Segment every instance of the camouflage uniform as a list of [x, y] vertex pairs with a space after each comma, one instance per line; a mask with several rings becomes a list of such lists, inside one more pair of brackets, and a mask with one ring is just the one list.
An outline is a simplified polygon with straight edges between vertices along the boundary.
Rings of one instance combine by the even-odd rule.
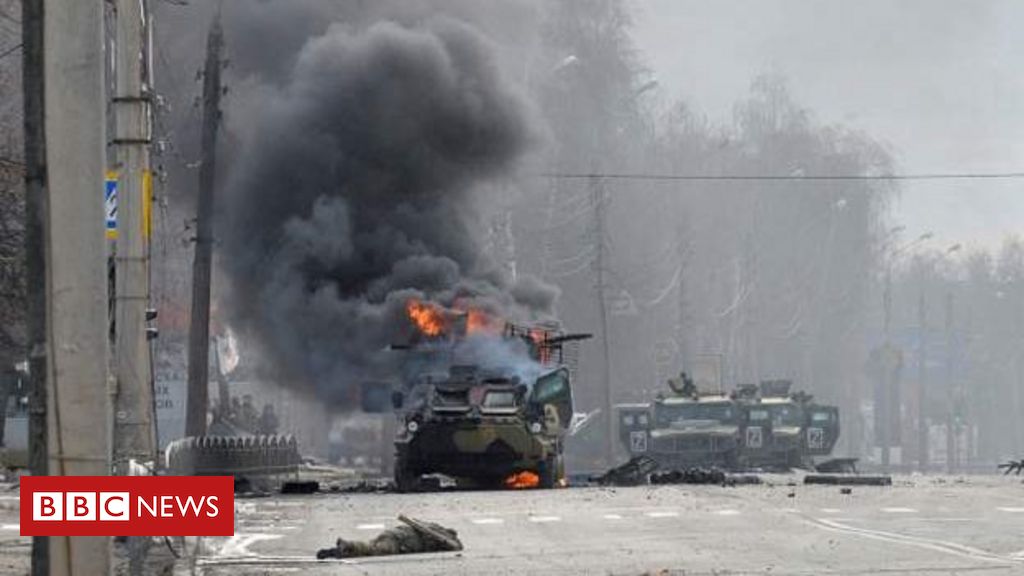
[[333, 548], [320, 549], [317, 554], [317, 559], [392, 555], [431, 552], [455, 551], [463, 549], [457, 537], [457, 532], [434, 523], [426, 522], [416, 522], [423, 526], [403, 525], [386, 530], [371, 541], [349, 541], [339, 538]]

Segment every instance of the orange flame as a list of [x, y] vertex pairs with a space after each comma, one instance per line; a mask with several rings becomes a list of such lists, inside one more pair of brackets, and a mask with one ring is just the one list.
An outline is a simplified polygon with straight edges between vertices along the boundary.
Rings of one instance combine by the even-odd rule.
[[505, 479], [504, 484], [506, 488], [513, 489], [520, 489], [535, 488], [539, 486], [540, 482], [540, 477], [536, 473], [529, 471], [522, 471], [511, 475]]
[[467, 312], [467, 316], [466, 331], [467, 335], [481, 333], [499, 334], [501, 330], [502, 323], [482, 310], [470, 308]]
[[445, 321], [443, 311], [436, 306], [413, 299], [407, 302], [406, 310], [409, 317], [420, 331], [427, 336], [438, 336], [444, 331], [445, 325]]

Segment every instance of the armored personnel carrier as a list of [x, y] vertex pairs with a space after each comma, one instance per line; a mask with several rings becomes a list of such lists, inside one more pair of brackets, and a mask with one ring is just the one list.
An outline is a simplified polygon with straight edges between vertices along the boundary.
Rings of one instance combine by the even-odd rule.
[[395, 484], [400, 491], [416, 490], [423, 475], [441, 474], [455, 479], [459, 485], [479, 487], [552, 488], [564, 481], [563, 442], [573, 419], [572, 372], [566, 354], [566, 344], [590, 337], [582, 334], [566, 335], [552, 329], [522, 328], [507, 324], [501, 334], [485, 336], [488, 340], [471, 354], [460, 356], [478, 360], [474, 363], [460, 363], [459, 339], [422, 343], [419, 348], [436, 357], [438, 349], [449, 349], [452, 364], [412, 362], [418, 366], [407, 389], [408, 401], [402, 391], [395, 395], [394, 403], [399, 415], [399, 428], [395, 439], [396, 457], [394, 468]]
[[809, 394], [791, 391], [791, 382], [784, 380], [763, 381], [760, 385], [741, 385], [732, 393], [698, 391], [684, 373], [679, 379], [669, 380], [672, 396], [660, 396], [649, 404], [630, 404], [617, 406], [620, 440], [631, 457], [645, 455], [657, 461], [662, 468], [679, 469], [697, 466], [713, 466], [729, 469], [813, 467], [815, 457], [830, 455], [839, 437], [839, 416], [837, 407], [815, 403]]

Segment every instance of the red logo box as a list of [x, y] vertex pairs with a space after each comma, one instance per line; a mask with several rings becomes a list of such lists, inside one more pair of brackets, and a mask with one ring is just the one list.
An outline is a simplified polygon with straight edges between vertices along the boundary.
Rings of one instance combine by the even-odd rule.
[[234, 535], [234, 482], [231, 476], [165, 476], [161, 477], [85, 476], [23, 476], [20, 485], [20, 535], [25, 536], [228, 536]]

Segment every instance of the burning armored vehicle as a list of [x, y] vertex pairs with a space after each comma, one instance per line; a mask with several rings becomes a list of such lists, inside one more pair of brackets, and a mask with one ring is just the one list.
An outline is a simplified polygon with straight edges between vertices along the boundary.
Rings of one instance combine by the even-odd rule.
[[632, 458], [643, 455], [654, 459], [662, 468], [679, 469], [697, 466], [714, 466], [728, 469], [749, 468], [785, 469], [812, 465], [814, 457], [830, 455], [839, 435], [839, 420], [837, 407], [814, 403], [811, 396], [802, 392], [790, 393], [791, 382], [782, 380], [766, 381], [759, 386], [743, 385], [729, 395], [720, 391], [700, 391], [685, 374], [668, 382], [673, 395], [657, 397], [651, 404], [621, 405], [617, 407], [620, 440]]
[[407, 349], [408, 373], [404, 392], [396, 392], [392, 401], [399, 415], [394, 472], [396, 486], [400, 491], [415, 490], [424, 474], [441, 474], [455, 479], [459, 485], [481, 487], [555, 487], [564, 480], [563, 443], [573, 420], [572, 364], [566, 353], [568, 345], [590, 335], [564, 334], [551, 327], [522, 328], [505, 322], [500, 330], [494, 330], [494, 322], [483, 323], [491, 330], [477, 330], [481, 323], [468, 316], [463, 323], [444, 320], [442, 328], [423, 330], [425, 337]]

